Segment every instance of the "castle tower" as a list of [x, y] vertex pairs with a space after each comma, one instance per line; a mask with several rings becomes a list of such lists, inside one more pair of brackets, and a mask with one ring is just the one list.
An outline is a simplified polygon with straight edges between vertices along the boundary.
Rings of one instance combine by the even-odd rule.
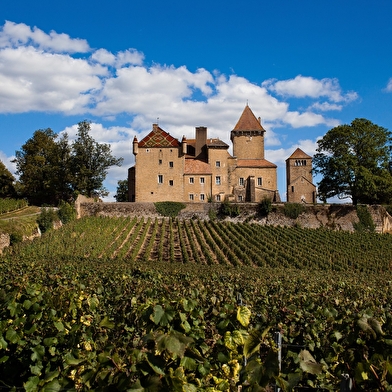
[[239, 120], [231, 133], [230, 137], [233, 144], [233, 156], [240, 159], [264, 159], [264, 135], [265, 131], [261, 124], [259, 119], [257, 119], [247, 104]]
[[306, 203], [316, 203], [316, 187], [313, 183], [312, 168], [312, 158], [301, 150], [298, 147], [291, 156], [286, 161], [287, 196], [287, 202]]

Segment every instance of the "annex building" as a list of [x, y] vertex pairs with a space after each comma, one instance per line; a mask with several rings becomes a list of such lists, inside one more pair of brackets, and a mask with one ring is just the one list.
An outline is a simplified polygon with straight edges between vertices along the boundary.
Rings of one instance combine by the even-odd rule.
[[[229, 145], [219, 139], [209, 138], [206, 127], [195, 127], [195, 138], [189, 139], [183, 136], [181, 141], [173, 137], [167, 132], [160, 128], [158, 124], [153, 124], [152, 131], [140, 141], [135, 137], [133, 141], [133, 153], [135, 157], [135, 165], [128, 170], [129, 201], [140, 202], [174, 201], [183, 202], [218, 202], [226, 200], [234, 202], [260, 202], [265, 196], [278, 203], [280, 198], [277, 186], [277, 166], [264, 158], [264, 129], [247, 104], [230, 135], [233, 149], [233, 156], [228, 153]], [[290, 184], [286, 188], [291, 192], [290, 201], [314, 202], [315, 198], [315, 187], [312, 183], [311, 170], [311, 158], [298, 149], [286, 162], [287, 171], [290, 172]], [[299, 167], [295, 162], [306, 162]]]

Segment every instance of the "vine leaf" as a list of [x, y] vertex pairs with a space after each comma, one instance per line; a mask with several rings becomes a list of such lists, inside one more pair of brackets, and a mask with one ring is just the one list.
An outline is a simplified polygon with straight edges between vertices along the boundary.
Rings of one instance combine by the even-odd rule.
[[251, 311], [245, 306], [239, 306], [237, 312], [237, 319], [241, 324], [242, 326], [247, 327], [249, 324], [251, 315]]
[[305, 372], [312, 374], [317, 374], [321, 373], [322, 369], [322, 365], [318, 363], [317, 362], [313, 357], [308, 350], [302, 350], [299, 354], [300, 364], [301, 369]]

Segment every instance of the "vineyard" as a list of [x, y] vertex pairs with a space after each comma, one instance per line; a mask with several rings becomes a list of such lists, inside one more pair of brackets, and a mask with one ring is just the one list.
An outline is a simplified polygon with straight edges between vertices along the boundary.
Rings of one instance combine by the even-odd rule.
[[[0, 257], [0, 388], [51, 391], [69, 390], [82, 391], [270, 391], [277, 384], [282, 391], [301, 390], [339, 390], [343, 375], [348, 374], [358, 391], [392, 391], [392, 293], [392, 237], [387, 235], [265, 226], [254, 224], [196, 220], [91, 217], [72, 222], [29, 243], [17, 243]], [[276, 332], [282, 335], [281, 360], [275, 340]]]

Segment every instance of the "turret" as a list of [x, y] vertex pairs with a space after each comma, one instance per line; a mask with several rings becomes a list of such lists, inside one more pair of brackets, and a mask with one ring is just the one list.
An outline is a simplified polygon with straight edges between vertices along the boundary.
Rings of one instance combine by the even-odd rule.
[[185, 136], [183, 136], [182, 140], [181, 144], [182, 142], [182, 154], [185, 155], [187, 154], [187, 140]]
[[138, 153], [138, 140], [136, 136], [135, 136], [133, 140], [133, 154], [136, 156]]

